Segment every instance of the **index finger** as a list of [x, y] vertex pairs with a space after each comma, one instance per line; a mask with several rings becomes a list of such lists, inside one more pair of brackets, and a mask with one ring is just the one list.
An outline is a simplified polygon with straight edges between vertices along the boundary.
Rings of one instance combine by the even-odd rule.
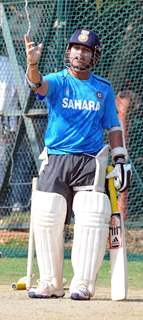
[[26, 49], [30, 50], [28, 49], [33, 48], [34, 44], [33, 40], [32, 42], [30, 38], [27, 34], [25, 35], [24, 36], [25, 45]]
[[26, 45], [30, 43], [31, 41], [30, 37], [26, 34], [24, 36], [24, 40]]

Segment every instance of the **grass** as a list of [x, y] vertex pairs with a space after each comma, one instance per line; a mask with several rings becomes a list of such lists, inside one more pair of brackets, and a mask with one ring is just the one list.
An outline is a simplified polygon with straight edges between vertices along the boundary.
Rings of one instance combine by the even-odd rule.
[[[0, 258], [0, 284], [10, 284], [18, 281], [18, 279], [26, 275], [26, 271], [27, 259], [25, 258]], [[128, 264], [128, 273], [129, 287], [133, 289], [140, 289], [143, 287], [142, 286], [143, 265], [142, 261], [129, 261]], [[96, 285], [100, 287], [109, 287], [110, 285], [110, 277], [111, 273], [110, 268], [110, 264], [108, 260], [104, 260], [104, 261], [98, 275]], [[64, 276], [67, 280], [69, 285], [72, 276], [72, 270], [71, 263], [70, 259], [65, 259], [64, 264]], [[35, 275], [35, 279], [38, 279], [38, 274], [36, 262], [34, 260], [33, 267], [33, 272]]]

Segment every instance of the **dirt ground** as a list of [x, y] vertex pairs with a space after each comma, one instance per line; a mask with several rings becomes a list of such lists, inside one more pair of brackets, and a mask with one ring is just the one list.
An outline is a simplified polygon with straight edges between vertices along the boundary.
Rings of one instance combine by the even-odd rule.
[[136, 290], [138, 291], [129, 290], [128, 297], [127, 301], [110, 301], [110, 293], [109, 289], [98, 288], [96, 291], [96, 295], [89, 301], [74, 301], [69, 298], [69, 293], [67, 288], [65, 292], [65, 297], [62, 299], [31, 299], [27, 297], [26, 291], [15, 291], [8, 286], [2, 285], [0, 287], [0, 320], [29, 320], [27, 319], [36, 320], [88, 320], [143, 320], [143, 290]]

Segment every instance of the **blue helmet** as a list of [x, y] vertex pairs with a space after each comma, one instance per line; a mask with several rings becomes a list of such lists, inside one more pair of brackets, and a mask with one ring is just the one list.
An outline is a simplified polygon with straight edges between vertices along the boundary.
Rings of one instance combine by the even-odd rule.
[[99, 51], [101, 51], [101, 47], [99, 39], [96, 33], [92, 31], [85, 29], [77, 29], [73, 34], [69, 40], [69, 47], [70, 47], [74, 44], [80, 44], [85, 46], [89, 48], [94, 51], [96, 48]]
[[77, 29], [70, 38], [68, 44], [66, 52], [73, 46], [71, 45], [77, 44], [85, 46], [91, 49], [93, 53], [93, 55], [91, 64], [90, 68], [91, 67], [96, 64], [99, 59], [101, 55], [101, 45], [98, 37], [96, 33], [92, 31], [85, 29]]

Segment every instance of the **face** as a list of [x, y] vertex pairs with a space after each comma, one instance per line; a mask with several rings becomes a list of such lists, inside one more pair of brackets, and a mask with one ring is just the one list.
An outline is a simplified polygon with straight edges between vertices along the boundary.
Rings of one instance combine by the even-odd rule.
[[69, 58], [71, 66], [72, 67], [75, 69], [80, 70], [84, 70], [88, 69], [91, 65], [93, 53], [91, 49], [86, 47], [82, 45], [74, 44], [71, 48], [69, 52]]

